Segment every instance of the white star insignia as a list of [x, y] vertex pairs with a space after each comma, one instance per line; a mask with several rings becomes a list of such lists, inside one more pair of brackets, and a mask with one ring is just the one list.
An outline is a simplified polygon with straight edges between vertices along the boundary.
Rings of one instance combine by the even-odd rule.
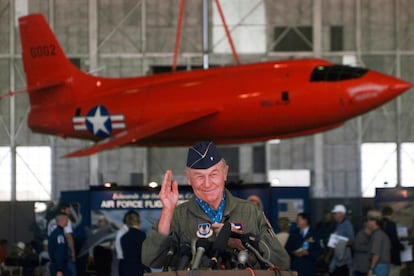
[[109, 132], [105, 126], [106, 121], [109, 119], [109, 115], [101, 115], [101, 110], [99, 106], [96, 110], [94, 115], [92, 116], [87, 116], [86, 118], [93, 126], [93, 132], [95, 136], [98, 132], [100, 130], [107, 134], [109, 134]]

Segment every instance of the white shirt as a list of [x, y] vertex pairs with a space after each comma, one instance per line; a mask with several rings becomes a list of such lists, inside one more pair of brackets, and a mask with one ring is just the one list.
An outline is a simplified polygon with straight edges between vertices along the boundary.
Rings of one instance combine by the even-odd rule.
[[116, 251], [117, 259], [123, 259], [123, 253], [121, 243], [121, 239], [123, 235], [127, 232], [128, 232], [129, 228], [128, 229], [127, 225], [123, 224], [119, 230], [117, 232], [115, 240], [115, 247]]
[[303, 237], [305, 237], [307, 234], [309, 230], [309, 226], [301, 230], [302, 236]]

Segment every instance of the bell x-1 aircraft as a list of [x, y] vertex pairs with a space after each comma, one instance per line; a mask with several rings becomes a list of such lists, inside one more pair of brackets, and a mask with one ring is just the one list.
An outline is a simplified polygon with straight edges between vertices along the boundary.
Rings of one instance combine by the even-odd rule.
[[23, 61], [31, 107], [28, 124], [32, 131], [64, 137], [90, 139], [98, 143], [67, 155], [72, 157], [88, 155], [116, 147], [133, 145], [144, 146], [185, 146], [200, 140], [211, 140], [218, 144], [231, 144], [294, 137], [313, 134], [340, 126], [347, 120], [367, 112], [393, 99], [414, 85], [410, 83], [369, 69], [334, 64], [322, 59], [304, 59], [266, 62], [183, 72], [174, 72], [155, 75], [123, 78], [113, 78], [94, 76], [81, 71], [68, 60], [43, 15], [33, 14], [19, 18]]

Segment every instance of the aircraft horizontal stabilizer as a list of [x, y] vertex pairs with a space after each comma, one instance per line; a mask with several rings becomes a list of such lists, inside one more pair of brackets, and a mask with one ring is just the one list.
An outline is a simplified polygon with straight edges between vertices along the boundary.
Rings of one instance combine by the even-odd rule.
[[27, 91], [32, 92], [40, 91], [46, 89], [55, 88], [61, 86], [65, 84], [65, 82], [62, 78], [62, 80], [58, 80], [46, 81], [39, 84], [33, 84], [27, 87]]
[[151, 121], [147, 123], [128, 130], [121, 132], [114, 136], [104, 140], [90, 147], [66, 155], [63, 157], [79, 157], [96, 153], [103, 150], [114, 148], [137, 142], [139, 140], [156, 134], [179, 126], [217, 113], [218, 109], [204, 109], [188, 112], [183, 112], [163, 117], [160, 119]]

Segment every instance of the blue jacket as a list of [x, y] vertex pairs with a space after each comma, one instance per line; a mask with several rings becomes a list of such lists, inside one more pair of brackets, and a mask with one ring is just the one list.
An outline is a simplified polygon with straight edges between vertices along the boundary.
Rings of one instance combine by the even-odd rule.
[[53, 230], [48, 239], [48, 249], [51, 261], [50, 270], [51, 268], [51, 275], [55, 275], [57, 271], [62, 271], [66, 276], [65, 272], [67, 271], [67, 264], [70, 257], [69, 253], [69, 249], [64, 231], [62, 227], [58, 226], [55, 230]]

